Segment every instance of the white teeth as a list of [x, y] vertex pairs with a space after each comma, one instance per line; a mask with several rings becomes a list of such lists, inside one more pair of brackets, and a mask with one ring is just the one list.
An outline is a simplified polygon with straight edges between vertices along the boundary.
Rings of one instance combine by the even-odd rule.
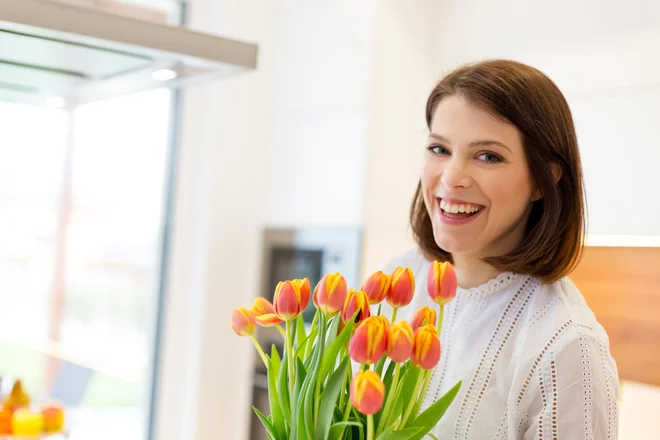
[[440, 208], [444, 211], [448, 213], [467, 213], [469, 214], [478, 212], [481, 208], [479, 206], [470, 204], [462, 204], [452, 205], [441, 199], [440, 204]]

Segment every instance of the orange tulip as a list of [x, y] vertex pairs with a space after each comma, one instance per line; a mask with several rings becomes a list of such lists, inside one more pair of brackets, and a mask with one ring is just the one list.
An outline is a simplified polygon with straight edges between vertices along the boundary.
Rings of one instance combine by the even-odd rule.
[[422, 306], [414, 315], [411, 321], [411, 325], [414, 332], [416, 330], [421, 326], [427, 324], [436, 325], [436, 311], [427, 306]]
[[355, 319], [355, 323], [360, 323], [370, 316], [370, 310], [367, 296], [365, 292], [361, 290], [355, 290], [351, 287], [347, 293], [346, 300], [341, 312], [342, 322], [347, 323], [358, 310], [360, 310]]
[[304, 298], [302, 297], [299, 284], [288, 280], [283, 282], [279, 282], [276, 288], [274, 296], [274, 308], [275, 312], [282, 320], [287, 321], [295, 318], [303, 312], [307, 305], [303, 303]]
[[364, 283], [361, 290], [365, 291], [369, 300], [369, 304], [373, 305], [381, 303], [387, 295], [390, 289], [390, 276], [381, 271], [377, 271], [370, 276]]
[[378, 412], [381, 408], [383, 404], [385, 395], [385, 386], [377, 373], [369, 370], [360, 372], [352, 379], [350, 387], [350, 396], [353, 406], [360, 412], [366, 415], [372, 415]]
[[316, 307], [329, 317], [334, 315], [342, 309], [345, 303], [347, 294], [347, 286], [344, 277], [338, 273], [332, 273], [324, 276], [319, 282], [314, 289], [313, 300]]
[[301, 302], [303, 305], [303, 311], [307, 308], [310, 298], [310, 283], [308, 277], [303, 279], [296, 279], [292, 280], [292, 283], [296, 284], [300, 290], [301, 298]]
[[427, 283], [428, 294], [434, 302], [440, 305], [445, 305], [455, 297], [457, 288], [457, 279], [456, 274], [451, 263], [434, 261], [429, 267]]
[[391, 276], [391, 288], [386, 298], [388, 303], [394, 308], [398, 308], [406, 306], [412, 301], [415, 289], [415, 280], [411, 268], [406, 268], [398, 267]]
[[237, 308], [232, 311], [231, 316], [231, 325], [234, 332], [240, 336], [252, 336], [254, 333], [256, 328], [255, 317], [248, 309], [244, 308]]
[[414, 334], [411, 325], [406, 321], [400, 321], [391, 325], [388, 330], [387, 343], [387, 355], [395, 362], [402, 363], [407, 361], [411, 357], [414, 340]]
[[257, 324], [265, 327], [269, 327], [278, 324], [282, 322], [282, 319], [275, 313], [274, 306], [266, 299], [262, 297], [257, 297], [249, 311], [254, 315]]
[[436, 327], [430, 324], [428, 324], [418, 328], [415, 332], [415, 336], [414, 340], [412, 358], [411, 357], [412, 363], [426, 370], [431, 370], [436, 366], [440, 358], [441, 349], [439, 335]]
[[365, 319], [357, 328], [350, 341], [348, 350], [350, 357], [356, 362], [362, 364], [370, 364], [375, 363], [380, 360], [386, 351], [387, 345], [388, 328], [389, 324], [386, 317], [381, 316], [372, 316]]

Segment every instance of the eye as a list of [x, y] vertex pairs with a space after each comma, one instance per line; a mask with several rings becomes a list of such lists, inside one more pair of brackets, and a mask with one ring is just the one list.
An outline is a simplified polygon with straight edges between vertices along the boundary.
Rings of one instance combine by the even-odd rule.
[[479, 160], [481, 160], [488, 163], [495, 163], [502, 162], [503, 160], [499, 155], [489, 152], [483, 152], [485, 153], [480, 153], [478, 156]]
[[449, 155], [450, 153], [447, 149], [439, 145], [432, 145], [427, 147], [428, 150], [437, 155]]

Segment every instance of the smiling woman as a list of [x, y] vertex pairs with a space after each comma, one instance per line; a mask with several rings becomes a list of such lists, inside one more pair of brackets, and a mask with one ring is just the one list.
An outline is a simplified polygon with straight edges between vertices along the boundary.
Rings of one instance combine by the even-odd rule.
[[[411, 207], [410, 220], [418, 247], [390, 258], [381, 268], [384, 272], [410, 266], [416, 278], [424, 275], [432, 261], [452, 261], [460, 285], [455, 299], [443, 309], [442, 359], [434, 370], [422, 409], [428, 407], [460, 379], [464, 385], [434, 433], [438, 438], [532, 440], [551, 439], [574, 440], [616, 438], [618, 426], [618, 370], [610, 353], [608, 336], [573, 283], [566, 277], [581, 257], [584, 225], [584, 199], [581, 167], [574, 124], [566, 100], [554, 83], [539, 70], [513, 61], [495, 60], [461, 67], [440, 80], [427, 100], [426, 117], [429, 133], [419, 184]], [[422, 293], [410, 305], [399, 311], [408, 320], [414, 311], [431, 304]]]

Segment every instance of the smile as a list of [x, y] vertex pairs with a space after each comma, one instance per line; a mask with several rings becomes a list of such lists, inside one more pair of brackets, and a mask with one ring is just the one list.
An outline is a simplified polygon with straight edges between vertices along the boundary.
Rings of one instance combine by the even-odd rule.
[[436, 201], [441, 220], [445, 223], [449, 224], [458, 225], [467, 223], [473, 220], [483, 211], [485, 207], [481, 205], [458, 200], [450, 199], [437, 198]]

